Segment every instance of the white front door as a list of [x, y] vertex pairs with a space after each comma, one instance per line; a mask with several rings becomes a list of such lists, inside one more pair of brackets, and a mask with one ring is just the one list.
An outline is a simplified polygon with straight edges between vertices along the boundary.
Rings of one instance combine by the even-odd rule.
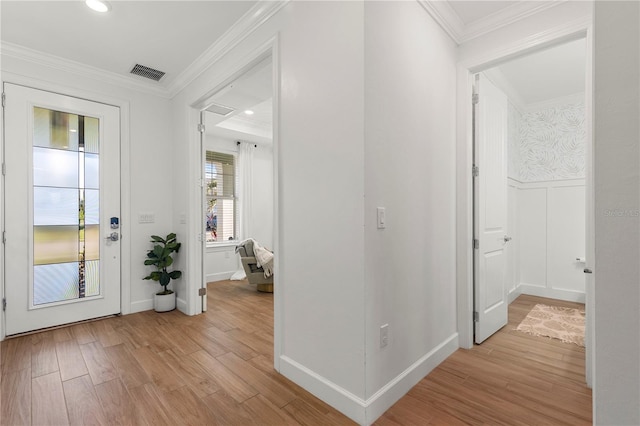
[[4, 201], [5, 209], [5, 265], [6, 331], [7, 335], [113, 314], [120, 312], [120, 244], [119, 240], [120, 194], [120, 110], [116, 107], [12, 84], [5, 83], [5, 159], [6, 167]]
[[476, 92], [478, 99], [474, 111], [475, 124], [474, 135], [474, 162], [478, 169], [477, 175], [474, 179], [474, 237], [476, 241], [474, 251], [474, 290], [475, 342], [480, 343], [508, 323], [508, 291], [506, 283], [507, 257], [505, 251], [509, 238], [506, 233], [507, 227], [507, 168], [506, 164], [507, 120], [507, 97], [482, 74], [476, 76]]

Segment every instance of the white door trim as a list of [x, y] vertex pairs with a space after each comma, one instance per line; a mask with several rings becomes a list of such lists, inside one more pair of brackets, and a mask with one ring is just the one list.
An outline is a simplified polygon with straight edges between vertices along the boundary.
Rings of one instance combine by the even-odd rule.
[[[210, 81], [211, 90], [189, 102], [188, 122], [190, 137], [188, 153], [189, 170], [200, 171], [201, 164], [200, 134], [197, 129], [200, 119], [200, 111], [206, 107], [207, 100], [226, 85], [234, 80], [255, 64], [269, 55], [272, 59], [273, 115], [273, 162], [274, 184], [274, 251], [276, 255], [274, 259], [274, 368], [279, 372], [282, 340], [283, 308], [283, 275], [281, 266], [283, 255], [280, 234], [281, 212], [280, 205], [280, 161], [279, 135], [280, 75], [279, 34], [276, 35], [251, 52], [233, 66], [223, 75]], [[197, 278], [188, 281], [186, 290], [185, 311], [189, 316], [203, 313], [198, 291], [205, 279], [203, 264], [204, 246], [195, 238], [187, 238], [188, 261], [186, 267], [189, 275]], [[199, 224], [203, 223], [201, 203], [201, 192], [197, 184], [191, 184], [192, 180], [201, 178], [189, 175], [188, 207], [188, 233], [193, 236], [201, 234], [202, 230]]]
[[[131, 312], [131, 202], [130, 197], [131, 193], [130, 182], [130, 103], [122, 99], [63, 85], [8, 72], [2, 71], [2, 83], [8, 83], [26, 86], [36, 89], [70, 96], [115, 106], [120, 108], [120, 138], [121, 146], [120, 150], [121, 196], [121, 274], [120, 280], [121, 288], [121, 310], [123, 315]], [[5, 327], [5, 315], [2, 311], [0, 330], [0, 341], [6, 337]], [[4, 298], [4, 271], [0, 278], [0, 298]], [[0, 129], [2, 133], [2, 152], [4, 152], [4, 126]], [[1, 212], [5, 207], [0, 204]], [[0, 254], [4, 256], [4, 248]], [[2, 219], [4, 228], [4, 216]]]
[[[592, 24], [590, 19], [582, 19], [540, 34], [534, 37], [527, 37], [458, 64], [457, 71], [457, 129], [456, 133], [457, 147], [456, 199], [457, 207], [456, 219], [457, 237], [456, 245], [457, 291], [457, 317], [460, 348], [473, 348], [473, 250], [472, 246], [473, 234], [473, 195], [472, 166], [473, 162], [472, 113], [473, 74], [484, 70], [517, 56], [575, 39], [586, 38], [588, 52], [593, 49], [592, 32]], [[585, 96], [587, 128], [592, 129], [592, 90], [586, 90]], [[587, 87], [592, 87], [591, 72], [592, 63], [587, 63]], [[587, 143], [589, 153], [593, 143], [589, 129]], [[587, 191], [594, 191], [592, 186]], [[591, 60], [591, 54], [586, 59]]]

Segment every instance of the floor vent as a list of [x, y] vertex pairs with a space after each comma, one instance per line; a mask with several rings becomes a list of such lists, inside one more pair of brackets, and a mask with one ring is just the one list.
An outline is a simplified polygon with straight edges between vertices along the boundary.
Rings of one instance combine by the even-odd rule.
[[166, 73], [140, 64], [136, 64], [129, 73], [144, 77], [155, 81], [159, 81]]

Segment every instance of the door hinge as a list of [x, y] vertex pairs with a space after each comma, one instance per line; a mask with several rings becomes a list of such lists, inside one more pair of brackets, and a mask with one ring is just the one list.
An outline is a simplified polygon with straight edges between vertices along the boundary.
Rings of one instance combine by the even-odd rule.
[[2, 163], [2, 175], [5, 176], [6, 174], [6, 163]]
[[6, 94], [3, 92], [1, 96], [2, 102], [2, 107], [4, 108], [6, 104]]
[[203, 287], [204, 288], [199, 288], [198, 293], [199, 296], [206, 296], [207, 294], [207, 288]]
[[473, 248], [475, 249], [479, 249], [479, 240], [477, 239], [473, 239]]
[[6, 311], [6, 307], [7, 301], [6, 303], [6, 298], [4, 298], [2, 299], [3, 311]]
[[5, 244], [6, 242], [6, 231], [3, 231], [2, 234], [2, 244]]
[[472, 96], [472, 104], [474, 105], [478, 103], [479, 101], [479, 94], [475, 93]]
[[205, 180], [203, 179], [199, 179], [199, 186], [202, 188], [204, 188], [205, 184]]
[[478, 177], [479, 173], [479, 167], [475, 165], [473, 165], [472, 168], [472, 173], [473, 177]]
[[479, 313], [476, 311], [474, 311], [473, 314], [474, 322], [479, 322]]
[[197, 129], [200, 133], [204, 133], [205, 131], [205, 125], [201, 123], [198, 123]]

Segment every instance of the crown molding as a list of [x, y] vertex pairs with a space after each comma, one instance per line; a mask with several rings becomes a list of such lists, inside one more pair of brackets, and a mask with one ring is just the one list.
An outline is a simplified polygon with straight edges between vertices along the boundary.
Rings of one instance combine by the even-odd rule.
[[139, 81], [133, 78], [101, 69], [78, 62], [35, 50], [11, 43], [3, 41], [0, 44], [0, 55], [17, 59], [58, 70], [93, 79], [105, 83], [110, 83], [125, 88], [169, 99], [169, 95], [165, 88], [145, 81]]
[[548, 9], [555, 7], [567, 1], [568, 0], [552, 0], [554, 1], [534, 2], [520, 2], [478, 20], [471, 22], [464, 27], [464, 33], [461, 42], [466, 42], [500, 28], [504, 27]]
[[461, 44], [464, 35], [465, 29], [464, 23], [450, 5], [448, 1], [418, 0], [417, 1], [452, 39], [457, 44]]
[[520, 2], [499, 11], [488, 16], [466, 24], [461, 19], [450, 5], [450, 0], [416, 0], [452, 39], [458, 45], [469, 41], [502, 27], [509, 25], [533, 15], [556, 6], [568, 0], [556, 0], [540, 2]]
[[228, 30], [168, 85], [167, 88], [171, 98], [176, 95], [228, 52], [246, 38], [287, 4], [291, 0], [280, 0], [274, 1], [260, 0], [250, 9]]

